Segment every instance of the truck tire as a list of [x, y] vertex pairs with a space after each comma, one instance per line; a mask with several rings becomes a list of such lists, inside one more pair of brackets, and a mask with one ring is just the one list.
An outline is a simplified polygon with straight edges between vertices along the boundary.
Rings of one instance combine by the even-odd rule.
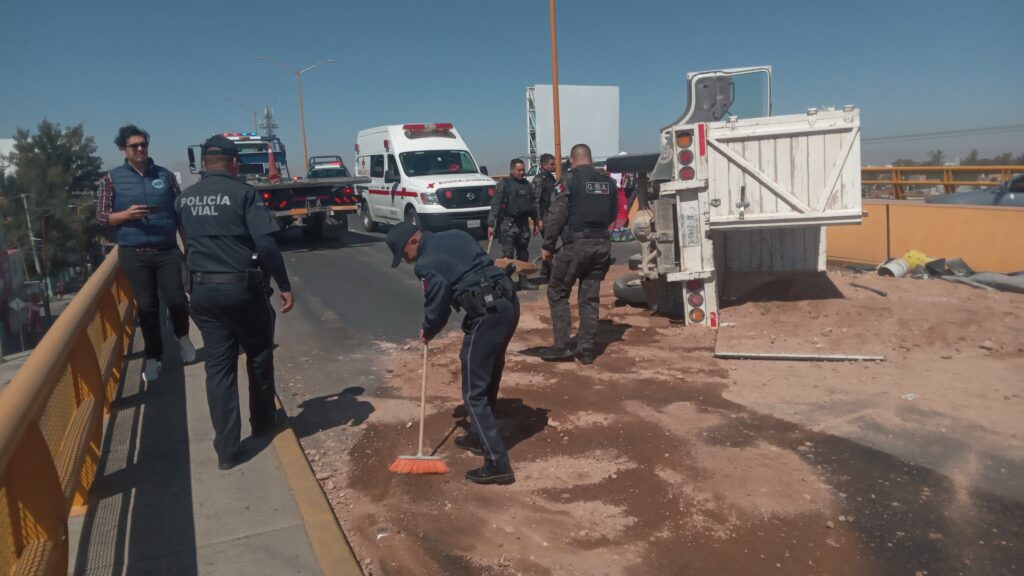
[[647, 303], [647, 296], [641, 281], [642, 276], [637, 273], [630, 273], [619, 277], [614, 281], [613, 288], [613, 292], [618, 299], [630, 305], [646, 307]]
[[371, 233], [377, 231], [379, 227], [378, 223], [374, 221], [367, 202], [365, 201], [360, 204], [360, 208], [359, 212], [362, 224], [362, 227], [365, 232]]
[[405, 221], [419, 228], [420, 226], [420, 220], [416, 211], [412, 206], [408, 206], [405, 212]]
[[308, 239], [322, 239], [324, 235], [325, 220], [321, 214], [308, 218], [306, 224], [302, 229], [303, 236]]

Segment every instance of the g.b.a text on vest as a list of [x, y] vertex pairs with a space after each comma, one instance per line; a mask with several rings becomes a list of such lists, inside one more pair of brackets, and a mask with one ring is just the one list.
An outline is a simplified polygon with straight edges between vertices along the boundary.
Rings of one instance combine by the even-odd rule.
[[589, 181], [586, 184], [586, 194], [610, 195], [610, 188], [609, 183], [605, 182]]
[[231, 205], [230, 199], [227, 195], [219, 194], [199, 196], [189, 196], [182, 199], [183, 204], [189, 207], [193, 216], [213, 216], [218, 215], [216, 207], [220, 205]]

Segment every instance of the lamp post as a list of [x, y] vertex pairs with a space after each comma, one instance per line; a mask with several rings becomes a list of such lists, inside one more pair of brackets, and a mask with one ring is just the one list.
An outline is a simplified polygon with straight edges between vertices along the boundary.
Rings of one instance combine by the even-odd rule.
[[254, 133], [258, 131], [258, 123], [257, 110], [252, 109], [244, 105], [240, 102], [232, 98], [225, 97], [225, 101], [235, 104], [252, 114], [253, 125], [253, 129]]
[[300, 118], [300, 125], [304, 150], [304, 167], [308, 166], [308, 148], [304, 123], [304, 118], [301, 75], [311, 70], [324, 64], [335, 63], [336, 59], [326, 59], [301, 69], [295, 70], [268, 57], [264, 56], [257, 56], [256, 60], [262, 60], [277, 66], [285, 70], [290, 73], [294, 74], [297, 82]]

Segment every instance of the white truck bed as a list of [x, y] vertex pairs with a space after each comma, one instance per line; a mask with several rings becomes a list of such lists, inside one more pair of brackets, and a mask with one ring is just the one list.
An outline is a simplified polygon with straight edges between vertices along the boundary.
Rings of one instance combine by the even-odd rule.
[[857, 224], [861, 221], [860, 132], [859, 110], [850, 107], [844, 110], [817, 111], [813, 113], [711, 123], [707, 124], [709, 208], [710, 226], [713, 230], [752, 228]]

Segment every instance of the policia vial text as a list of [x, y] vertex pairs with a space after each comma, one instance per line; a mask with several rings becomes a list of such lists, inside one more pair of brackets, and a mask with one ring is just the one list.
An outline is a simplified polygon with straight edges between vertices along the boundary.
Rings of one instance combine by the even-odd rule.
[[219, 195], [210, 195], [198, 197], [192, 196], [183, 198], [182, 202], [190, 208], [192, 216], [214, 216], [218, 215], [216, 207], [220, 205], [231, 205], [230, 198], [226, 195], [217, 194]]

